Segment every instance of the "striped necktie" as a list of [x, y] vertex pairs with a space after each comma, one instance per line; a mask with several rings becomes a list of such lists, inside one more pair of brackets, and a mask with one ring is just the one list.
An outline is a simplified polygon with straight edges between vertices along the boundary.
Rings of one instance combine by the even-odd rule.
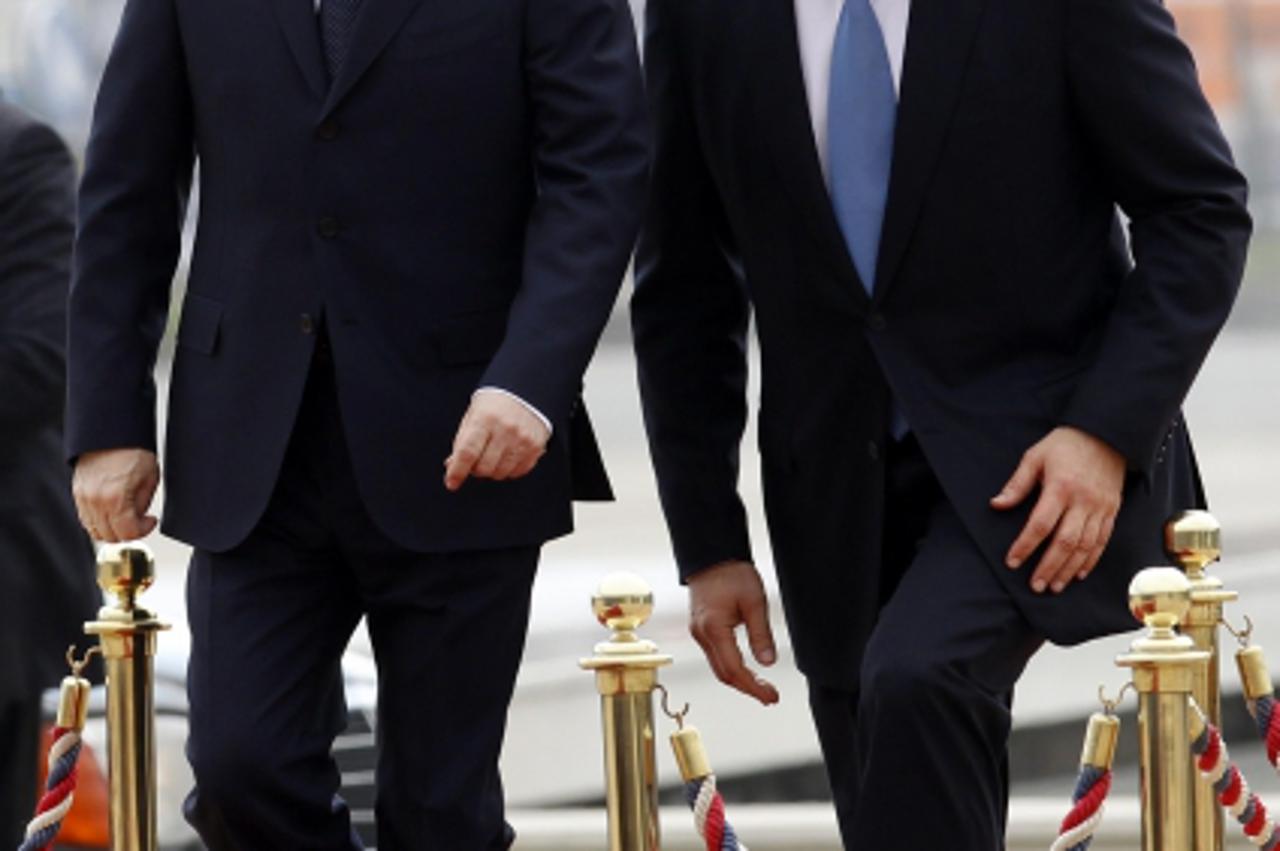
[[346, 60], [349, 50], [357, 16], [362, 0], [322, 0], [319, 13], [319, 20], [323, 50], [330, 79], [334, 80]]

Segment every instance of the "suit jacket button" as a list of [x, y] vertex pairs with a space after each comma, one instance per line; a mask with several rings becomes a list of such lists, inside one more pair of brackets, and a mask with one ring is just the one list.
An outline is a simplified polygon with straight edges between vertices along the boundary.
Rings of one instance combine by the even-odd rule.
[[873, 462], [879, 462], [881, 455], [881, 450], [879, 444], [873, 440], [868, 442], [867, 449], [868, 458]]
[[887, 321], [882, 313], [877, 312], [870, 314], [867, 318], [867, 327], [873, 331], [884, 331], [887, 325]]
[[320, 219], [318, 226], [318, 231], [321, 237], [328, 239], [332, 239], [338, 236], [340, 229], [339, 223], [336, 218], [326, 216]]
[[310, 335], [314, 333], [315, 327], [315, 322], [313, 317], [308, 313], [304, 313], [300, 315], [299, 325], [301, 333], [305, 335]]
[[317, 138], [323, 141], [332, 141], [338, 138], [340, 131], [340, 125], [334, 120], [327, 120], [319, 125], [316, 132]]

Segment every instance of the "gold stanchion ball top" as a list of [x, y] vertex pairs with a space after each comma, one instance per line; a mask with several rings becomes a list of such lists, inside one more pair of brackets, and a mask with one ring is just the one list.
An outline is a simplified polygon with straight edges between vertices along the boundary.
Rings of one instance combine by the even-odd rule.
[[1180, 513], [1171, 519], [1165, 526], [1165, 549], [1188, 570], [1201, 571], [1208, 565], [1218, 560], [1221, 554], [1221, 526], [1214, 516], [1207, 511], [1195, 510]]
[[136, 595], [150, 587], [154, 580], [155, 564], [153, 555], [145, 545], [134, 543], [124, 544], [106, 544], [100, 550], [98, 556], [98, 581], [101, 588], [108, 594], [124, 599], [133, 599]]
[[1129, 589], [1130, 609], [1135, 618], [1149, 627], [1171, 629], [1179, 624], [1191, 607], [1191, 583], [1180, 569], [1169, 567], [1152, 567], [1140, 571], [1131, 582]]
[[633, 631], [646, 622], [652, 614], [654, 605], [652, 589], [646, 581], [635, 574], [620, 572], [606, 576], [600, 583], [592, 599], [593, 612], [600, 623], [614, 631]]

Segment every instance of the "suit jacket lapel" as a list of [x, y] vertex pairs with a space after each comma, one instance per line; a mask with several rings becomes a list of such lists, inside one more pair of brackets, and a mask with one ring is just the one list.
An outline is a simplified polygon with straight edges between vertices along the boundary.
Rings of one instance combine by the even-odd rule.
[[409, 15], [424, 0], [364, 0], [355, 27], [349, 53], [330, 90], [323, 111], [326, 114], [332, 111], [371, 65]]
[[902, 261], [941, 152], [961, 90], [968, 59], [986, 0], [912, 0], [904, 63], [891, 178], [878, 261], [875, 301], [879, 302]]
[[848, 297], [865, 305], [867, 297], [851, 259], [832, 205], [818, 154], [801, 66], [793, 0], [758, 0], [758, 20], [754, 28], [755, 50], [743, 55], [751, 57], [756, 70], [756, 128], [767, 140], [782, 181], [803, 219], [805, 230], [817, 241], [820, 254], [835, 273]]
[[271, 0], [276, 15], [295, 59], [309, 86], [318, 98], [325, 95], [327, 88], [327, 78], [319, 40], [318, 25], [312, 0]]

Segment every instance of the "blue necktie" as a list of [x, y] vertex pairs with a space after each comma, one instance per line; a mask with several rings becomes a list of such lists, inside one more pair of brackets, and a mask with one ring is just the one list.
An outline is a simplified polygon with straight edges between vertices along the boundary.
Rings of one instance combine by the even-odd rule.
[[[838, 24], [833, 50], [828, 109], [828, 163], [832, 204], [853, 262], [867, 294], [873, 294], [884, 215], [889, 189], [897, 111], [897, 97], [883, 33], [869, 0], [845, 0]], [[889, 431], [899, 441], [910, 429], [898, 405], [891, 402]]]
[[326, 65], [331, 80], [335, 79], [346, 59], [349, 49], [361, 0], [322, 0], [319, 12], [321, 36]]
[[882, 31], [868, 0], [846, 0], [839, 19], [833, 52], [828, 107], [828, 161], [831, 198], [846, 244], [868, 295], [873, 292], [883, 218], [888, 193], [897, 109], [897, 97]]

